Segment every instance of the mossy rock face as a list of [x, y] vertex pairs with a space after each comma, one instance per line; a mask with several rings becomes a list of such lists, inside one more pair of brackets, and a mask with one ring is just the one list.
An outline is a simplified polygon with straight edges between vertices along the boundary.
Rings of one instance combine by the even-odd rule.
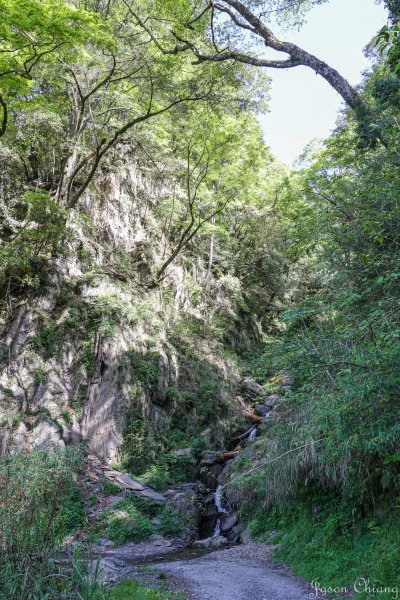
[[134, 380], [139, 382], [152, 402], [155, 404], [163, 406], [166, 404], [168, 397], [168, 392], [170, 381], [170, 366], [168, 356], [162, 351], [157, 352], [153, 351], [142, 354], [138, 352], [130, 351], [129, 356], [133, 372], [133, 376]]

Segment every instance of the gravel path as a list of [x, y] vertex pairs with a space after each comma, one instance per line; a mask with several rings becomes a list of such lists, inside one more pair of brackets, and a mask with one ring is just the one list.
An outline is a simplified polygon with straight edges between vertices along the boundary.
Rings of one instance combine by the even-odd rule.
[[220, 551], [217, 551], [195, 559], [158, 563], [151, 565], [172, 577], [181, 581], [188, 592], [190, 600], [309, 600], [312, 596], [313, 590], [305, 583], [289, 574], [286, 570], [271, 563], [270, 558], [273, 548], [263, 544], [250, 543]]

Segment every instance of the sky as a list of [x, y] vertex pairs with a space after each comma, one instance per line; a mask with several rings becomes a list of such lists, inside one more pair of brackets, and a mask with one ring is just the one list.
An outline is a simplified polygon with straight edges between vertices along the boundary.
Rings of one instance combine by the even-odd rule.
[[[327, 137], [334, 127], [342, 102], [341, 98], [330, 86], [327, 82], [307, 67], [297, 67], [283, 71], [270, 69], [268, 73], [272, 78], [270, 112], [260, 117], [265, 139], [272, 152], [280, 161], [290, 164], [297, 158], [307, 144], [313, 139]], [[297, 44], [334, 67], [354, 85], [361, 82], [362, 72], [370, 66], [370, 60], [364, 56], [363, 49], [375, 34], [387, 20], [387, 14], [382, 4], [376, 4], [375, 0], [331, 0], [326, 4], [315, 7], [307, 16], [307, 21], [300, 31], [279, 32], [280, 36]]]

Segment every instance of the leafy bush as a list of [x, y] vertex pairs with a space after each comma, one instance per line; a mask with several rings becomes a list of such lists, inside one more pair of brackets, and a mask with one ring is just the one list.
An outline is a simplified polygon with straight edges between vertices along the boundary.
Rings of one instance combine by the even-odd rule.
[[67, 234], [66, 223], [66, 211], [59, 206], [46, 192], [39, 190], [25, 192], [18, 200], [12, 203], [7, 219], [13, 221], [13, 227], [3, 239], [0, 245], [0, 287], [12, 295], [18, 295], [26, 291], [36, 291], [48, 281], [47, 269], [50, 257], [64, 248]]
[[47, 590], [52, 572], [56, 569], [50, 558], [65, 535], [82, 525], [84, 518], [82, 497], [76, 486], [75, 478], [81, 462], [81, 455], [76, 449], [51, 453], [41, 451], [7, 457], [0, 464], [0, 487], [2, 491], [0, 497], [0, 587], [4, 598], [17, 598], [22, 600], [43, 597]]
[[62, 539], [63, 535], [71, 531], [70, 512], [68, 506], [74, 505], [74, 512], [81, 502], [80, 492], [76, 489], [75, 474], [79, 468], [81, 456], [75, 449], [66, 451], [50, 453], [43, 451], [36, 451], [31, 454], [22, 454], [8, 457], [0, 463], [0, 486], [2, 490], [0, 501], [0, 547], [7, 560], [18, 561], [19, 557], [44, 553]]
[[[279, 532], [271, 540], [271, 544], [280, 544], [275, 554], [276, 559], [288, 562], [295, 573], [311, 581], [317, 578], [321, 585], [334, 588], [347, 587], [351, 593], [356, 580], [362, 577], [370, 580], [370, 587], [400, 587], [400, 546], [399, 509], [389, 505], [378, 515], [364, 515], [343, 497], [324, 494], [297, 501], [285, 509], [270, 509], [266, 512], [259, 508], [251, 518], [250, 523], [252, 535], [259, 539], [269, 539], [265, 536], [271, 531]], [[371, 599], [377, 595], [360, 592], [355, 596], [364, 600]], [[385, 600], [393, 599], [393, 592], [378, 594]]]
[[114, 484], [107, 479], [105, 477], [101, 482], [101, 490], [104, 495], [109, 496], [117, 495], [121, 493], [121, 491], [120, 487]]
[[154, 531], [153, 526], [149, 518], [143, 514], [139, 512], [134, 503], [128, 498], [117, 503], [113, 509], [105, 513], [102, 522], [106, 527], [107, 537], [119, 546], [129, 541], [138, 542], [144, 541], [150, 537]]
[[180, 536], [184, 531], [184, 515], [180, 514], [175, 510], [171, 507], [165, 506], [159, 511], [158, 517], [157, 532], [164, 536]]

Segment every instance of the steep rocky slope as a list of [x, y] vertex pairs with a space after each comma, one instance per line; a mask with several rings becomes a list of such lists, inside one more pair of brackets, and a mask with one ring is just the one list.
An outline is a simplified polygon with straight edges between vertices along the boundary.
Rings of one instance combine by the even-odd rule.
[[203, 284], [207, 268], [193, 246], [172, 264], [163, 282], [155, 286], [154, 273], [171, 250], [169, 241], [161, 233], [158, 211], [163, 199], [171, 193], [167, 180], [156, 179], [145, 164], [139, 165], [126, 159], [127, 166], [117, 173], [105, 172], [98, 178], [95, 189], [85, 197], [81, 212], [70, 214], [65, 252], [53, 260], [45, 292], [38, 297], [27, 298], [12, 307], [2, 325], [1, 347], [0, 411], [2, 453], [43, 448], [50, 449], [85, 440], [91, 452], [108, 463], [120, 463], [124, 432], [130, 418], [149, 420], [153, 432], [169, 431], [172, 425], [194, 437], [210, 425], [214, 426], [211, 435], [216, 441], [235, 412], [234, 389], [239, 375], [234, 355], [224, 351], [224, 337], [246, 336], [241, 329], [235, 279], [232, 275], [208, 280], [206, 293]]

